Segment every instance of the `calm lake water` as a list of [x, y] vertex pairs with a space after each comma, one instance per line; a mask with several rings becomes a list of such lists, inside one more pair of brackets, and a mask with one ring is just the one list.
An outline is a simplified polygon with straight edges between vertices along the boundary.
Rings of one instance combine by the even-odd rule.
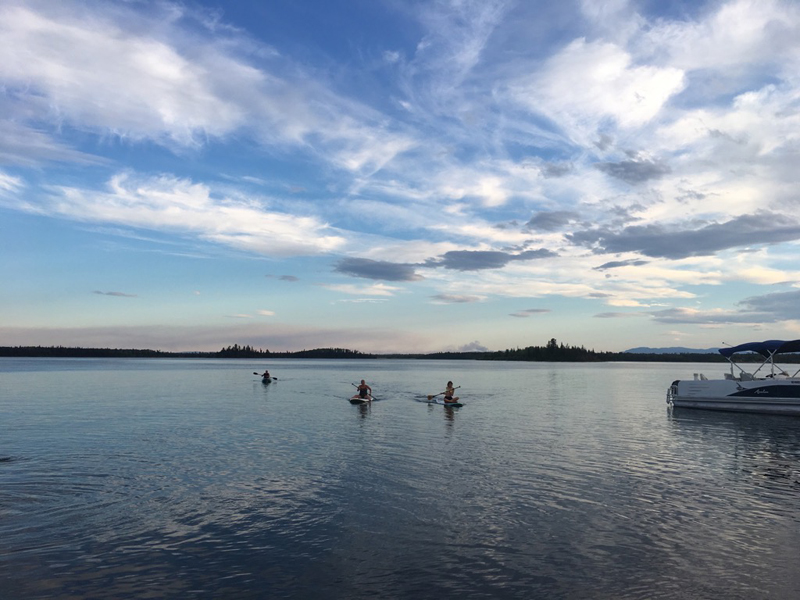
[[[720, 377], [724, 365], [500, 363], [453, 361], [46, 359], [0, 359], [0, 598], [484, 598], [605, 599], [654, 598], [797, 599], [800, 592], [800, 418], [666, 410], [665, 393], [670, 381], [700, 372]], [[442, 391], [452, 378], [465, 405], [457, 410], [424, 403], [425, 395]], [[361, 377], [371, 384], [378, 400], [370, 406], [353, 406], [346, 400]], [[253, 373], [266, 367], [279, 379], [266, 387]]]

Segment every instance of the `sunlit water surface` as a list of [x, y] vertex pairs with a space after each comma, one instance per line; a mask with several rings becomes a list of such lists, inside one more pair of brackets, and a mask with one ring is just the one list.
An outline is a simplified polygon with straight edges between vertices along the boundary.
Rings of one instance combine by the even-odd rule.
[[[663, 398], [670, 381], [700, 371], [719, 377], [723, 366], [675, 364], [574, 364], [453, 361], [262, 361], [82, 359], [0, 359], [0, 598], [445, 598], [768, 598], [800, 598], [800, 418], [668, 410]], [[448, 379], [454, 380], [465, 406], [457, 410], [425, 404], [425, 395], [442, 391]], [[373, 386], [377, 401], [361, 408], [346, 401], [361, 377]], [[279, 380], [266, 387], [252, 372], [268, 367]]]

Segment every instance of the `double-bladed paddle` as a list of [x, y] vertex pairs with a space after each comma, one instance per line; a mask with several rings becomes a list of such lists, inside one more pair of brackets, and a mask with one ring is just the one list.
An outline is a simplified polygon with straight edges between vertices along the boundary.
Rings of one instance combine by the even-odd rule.
[[[253, 372], [254, 375], [262, 376], [262, 377], [264, 376], [256, 372]], [[272, 376], [271, 375], [271, 379], [276, 380], [279, 378]]]

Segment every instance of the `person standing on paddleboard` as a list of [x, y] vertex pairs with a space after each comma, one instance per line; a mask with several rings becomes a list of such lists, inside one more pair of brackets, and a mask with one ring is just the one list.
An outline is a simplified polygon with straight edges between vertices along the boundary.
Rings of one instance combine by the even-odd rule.
[[451, 380], [447, 382], [446, 390], [444, 394], [444, 403], [457, 403], [459, 399], [458, 397], [454, 397], [455, 389]]
[[364, 379], [361, 379], [360, 385], [356, 386], [359, 392], [360, 397], [366, 399], [367, 397], [372, 395], [372, 391], [370, 386], [366, 384]]

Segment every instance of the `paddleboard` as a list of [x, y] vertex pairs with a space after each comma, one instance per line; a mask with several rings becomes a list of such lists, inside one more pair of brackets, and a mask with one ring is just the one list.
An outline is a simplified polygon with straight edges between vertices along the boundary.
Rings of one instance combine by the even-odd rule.
[[463, 404], [459, 402], [446, 402], [440, 399], [434, 399], [427, 402], [430, 404], [436, 404], [453, 408], [458, 408], [463, 406]]
[[349, 400], [351, 404], [362, 404], [370, 402], [373, 398], [369, 396], [365, 398], [363, 398], [359, 396], [354, 396], [349, 399]]

